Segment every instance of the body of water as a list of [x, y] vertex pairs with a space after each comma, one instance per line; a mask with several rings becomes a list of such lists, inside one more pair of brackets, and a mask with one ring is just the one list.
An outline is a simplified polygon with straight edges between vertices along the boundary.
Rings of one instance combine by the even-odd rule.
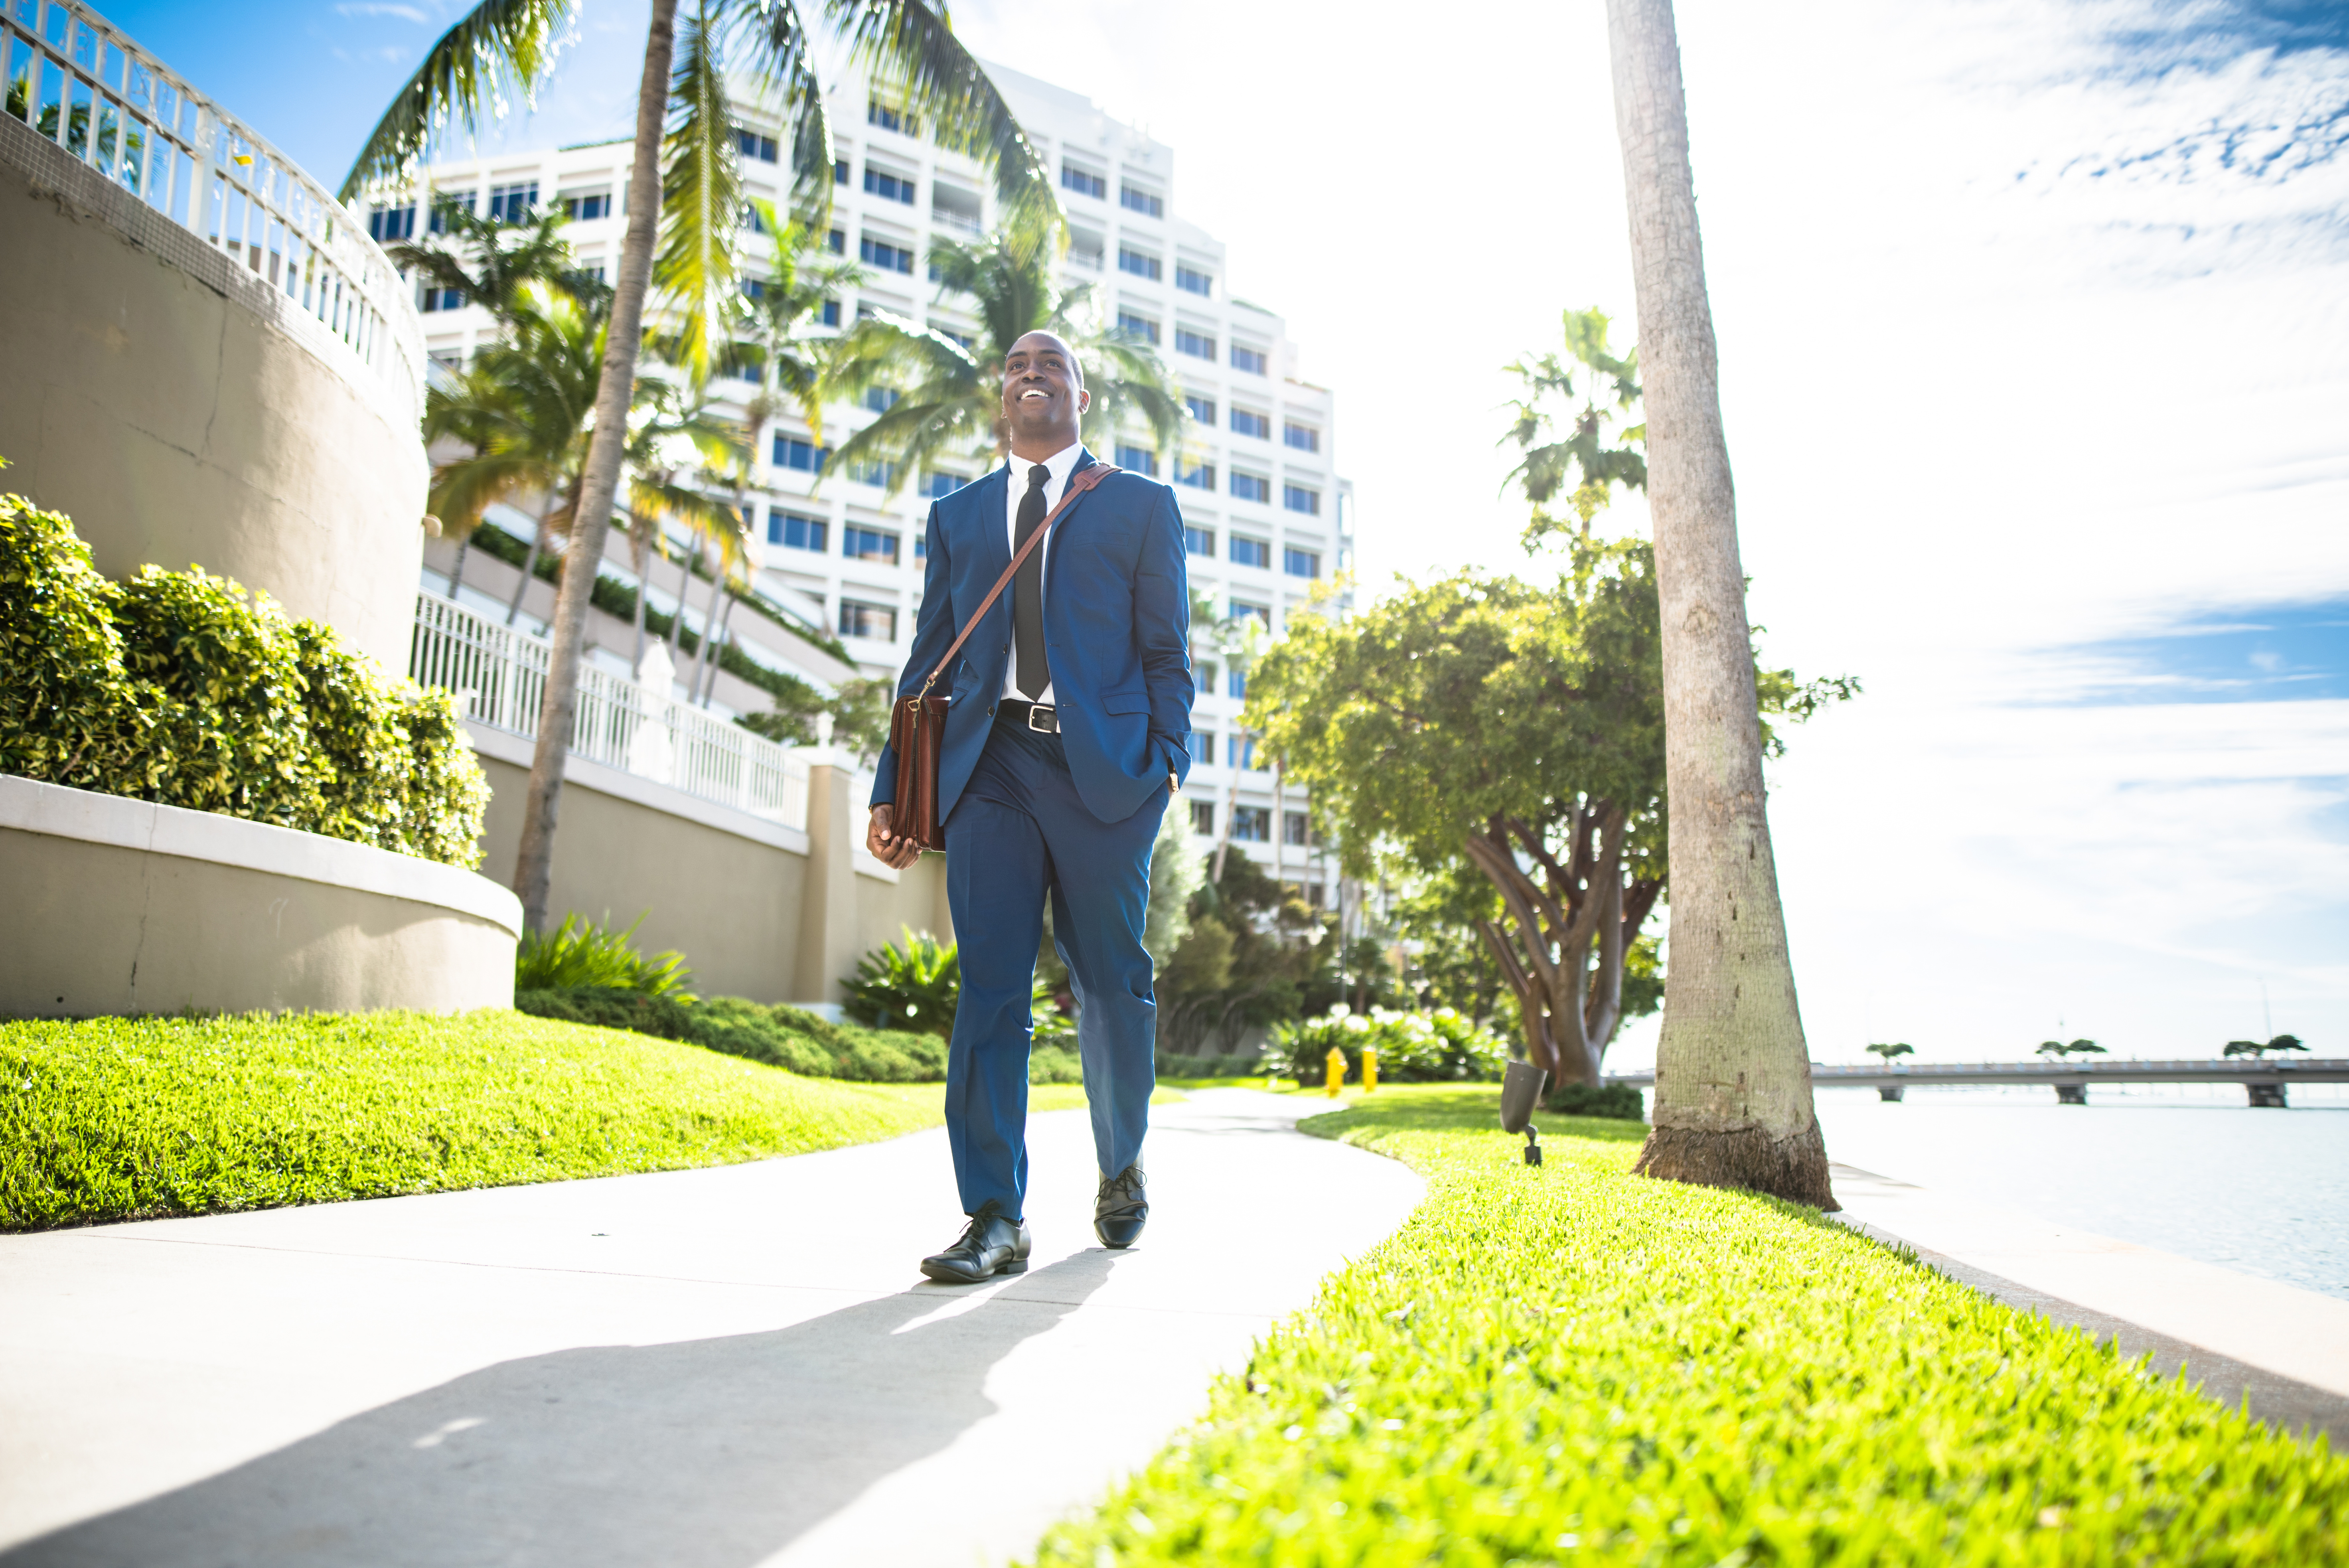
[[1822, 1089], [1816, 1103], [1830, 1159], [1905, 1181], [2018, 1210], [2349, 1301], [2349, 1102], [2296, 1087], [2291, 1110], [2245, 1108], [2239, 1086], [2194, 1094], [2147, 1086], [2129, 1094], [2093, 1086], [2088, 1106], [2057, 1106], [2048, 1089], [1909, 1089], [1905, 1103], [1882, 1103], [1872, 1090]]

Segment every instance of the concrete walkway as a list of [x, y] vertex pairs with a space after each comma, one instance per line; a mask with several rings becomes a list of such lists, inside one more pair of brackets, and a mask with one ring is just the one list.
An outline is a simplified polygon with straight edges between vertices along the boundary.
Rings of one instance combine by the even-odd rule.
[[1274, 1319], [1308, 1303], [1320, 1277], [1390, 1232], [1420, 1200], [1421, 1183], [1401, 1165], [1292, 1130], [1319, 1100], [1221, 1089], [1153, 1109], [1151, 1227], [1136, 1250], [1112, 1254], [1092, 1243], [1091, 1143], [1081, 1111], [1039, 1116], [1032, 1126], [1034, 1266], [1026, 1275], [970, 1290], [921, 1283], [913, 1264], [957, 1231], [944, 1133], [754, 1165], [0, 1237], [0, 1558], [12, 1565], [596, 1565], [981, 1564], [1029, 1552], [1043, 1529], [1151, 1457]]
[[2002, 1302], [2116, 1342], [2125, 1357], [2151, 1353], [2153, 1366], [2168, 1376], [2183, 1366], [2208, 1395], [2231, 1406], [2247, 1402], [2252, 1415], [2290, 1433], [2326, 1432], [2335, 1452], [2349, 1450], [2349, 1303], [1838, 1164], [1830, 1168], [1836, 1194], [1846, 1208], [1835, 1218], [1884, 1241], [1908, 1245], [1930, 1264]]

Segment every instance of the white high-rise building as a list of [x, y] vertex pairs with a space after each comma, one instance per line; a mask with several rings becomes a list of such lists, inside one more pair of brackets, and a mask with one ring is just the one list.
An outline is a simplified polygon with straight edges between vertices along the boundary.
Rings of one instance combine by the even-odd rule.
[[[1063, 278], [1090, 285], [1102, 320], [1149, 338], [1181, 384], [1192, 418], [1181, 452], [1157, 452], [1146, 430], [1124, 432], [1100, 456], [1175, 484], [1186, 524], [1193, 596], [1222, 616], [1256, 616], [1278, 636], [1317, 583], [1351, 567], [1351, 487], [1337, 473], [1333, 394], [1298, 378], [1298, 354], [1278, 315], [1229, 294], [1224, 243], [1181, 217], [1173, 149], [1103, 114], [1084, 98], [1002, 67], [988, 67], [1051, 170], [1071, 230]], [[902, 670], [921, 597], [924, 521], [932, 500], [986, 472], [991, 453], [944, 463], [894, 497], [847, 472], [823, 472], [826, 451], [875, 416], [843, 403], [825, 410], [823, 443], [795, 417], [779, 420], [758, 457], [753, 508], [760, 596], [773, 611], [835, 636], [861, 673], [893, 678]], [[865, 282], [826, 306], [820, 327], [837, 328], [879, 308], [969, 339], [978, 323], [927, 279], [926, 247], [933, 236], [968, 240], [986, 233], [997, 216], [992, 178], [971, 160], [927, 140], [898, 104], [850, 78], [829, 100], [836, 140], [832, 245], [864, 267]], [[1196, 833], [1208, 839], [1228, 823], [1233, 843], [1321, 905], [1335, 898], [1336, 867], [1311, 842], [1303, 792], [1278, 788], [1237, 725], [1244, 688], [1202, 623], [1195, 626], [1196, 761], [1187, 796]], [[621, 242], [631, 144], [624, 140], [433, 164], [406, 204], [385, 202], [377, 226], [413, 234], [436, 189], [496, 215], [516, 216], [558, 202], [572, 215], [569, 235], [585, 265], [610, 271]], [[740, 103], [744, 182], [750, 194], [789, 207], [791, 162], [783, 127]], [[460, 365], [495, 329], [484, 310], [425, 292], [427, 350], [443, 365]], [[828, 684], [799, 639], [774, 633], [773, 616], [736, 615], [728, 633], [753, 659]], [[677, 601], [654, 571], [647, 601], [666, 613]], [[605, 572], [632, 583], [616, 535]], [[624, 650], [598, 649], [602, 661], [625, 665]]]

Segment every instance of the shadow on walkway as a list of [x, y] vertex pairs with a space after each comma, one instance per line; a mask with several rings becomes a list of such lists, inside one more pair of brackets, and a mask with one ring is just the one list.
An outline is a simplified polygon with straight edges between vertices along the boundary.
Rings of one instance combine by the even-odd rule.
[[370, 1411], [212, 1479], [66, 1529], [0, 1555], [9, 1568], [56, 1564], [84, 1568], [415, 1568], [490, 1563], [567, 1568], [740, 1568], [771, 1555], [888, 1475], [946, 1447], [996, 1409], [983, 1389], [990, 1370], [1026, 1340], [1050, 1330], [1107, 1281], [1121, 1254], [1091, 1250], [1023, 1276], [1016, 1298], [926, 1286], [768, 1333], [677, 1344], [574, 1349], [500, 1364]]

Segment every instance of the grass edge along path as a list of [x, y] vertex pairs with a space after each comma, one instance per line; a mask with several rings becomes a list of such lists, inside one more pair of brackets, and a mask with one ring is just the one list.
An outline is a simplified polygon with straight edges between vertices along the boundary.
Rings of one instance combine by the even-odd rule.
[[1492, 1089], [1389, 1089], [1302, 1127], [1407, 1162], [1428, 1180], [1427, 1200], [1394, 1235], [1326, 1281], [1313, 1306], [1260, 1341], [1247, 1373], [1217, 1380], [1206, 1415], [1089, 1516], [1047, 1534], [1038, 1564], [1268, 1563], [1293, 1565], [2260, 1563], [2349, 1563], [2349, 1463], [2319, 1438], [2304, 1446], [2066, 1329], [2007, 1307], [1805, 1209], [1744, 1192], [1654, 1182], [1629, 1175], [1641, 1127], [1545, 1116], [1547, 1166], [1529, 1168], [1495, 1124]]

